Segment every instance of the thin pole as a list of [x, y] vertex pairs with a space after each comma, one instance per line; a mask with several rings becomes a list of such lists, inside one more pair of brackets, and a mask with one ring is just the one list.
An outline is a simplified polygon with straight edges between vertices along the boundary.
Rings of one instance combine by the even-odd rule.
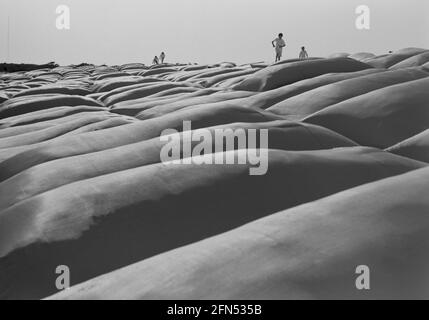
[[10, 32], [10, 17], [8, 14], [7, 27], [7, 62], [10, 62]]

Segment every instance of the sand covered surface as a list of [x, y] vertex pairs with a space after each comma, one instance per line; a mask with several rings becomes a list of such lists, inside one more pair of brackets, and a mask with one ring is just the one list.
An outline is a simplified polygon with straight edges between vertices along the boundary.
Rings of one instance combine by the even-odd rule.
[[[388, 55], [377, 56], [371, 53], [335, 54], [328, 58], [314, 58], [304, 61], [291, 60], [273, 64], [260, 62], [241, 65], [226, 62], [210, 65], [166, 64], [154, 66], [132, 63], [116, 66], [66, 66], [0, 75], [0, 299], [221, 299], [428, 298], [429, 203], [427, 193], [429, 186], [429, 49], [407, 48]], [[187, 155], [187, 148], [196, 148], [200, 144], [192, 136], [215, 135], [220, 129], [228, 139], [241, 129], [250, 142], [252, 132], [258, 136], [267, 133], [267, 172], [262, 175], [250, 175], [252, 163], [208, 164], [207, 158], [241, 159], [260, 146], [212, 140], [199, 154]], [[165, 163], [161, 157], [166, 141], [160, 138], [165, 129], [177, 130], [180, 151], [176, 159], [186, 163]], [[356, 290], [357, 265], [369, 265], [373, 281], [370, 290]], [[55, 267], [68, 265], [71, 275], [71, 288], [63, 292], [57, 292]], [[184, 121], [191, 121], [190, 131], [183, 131]]]

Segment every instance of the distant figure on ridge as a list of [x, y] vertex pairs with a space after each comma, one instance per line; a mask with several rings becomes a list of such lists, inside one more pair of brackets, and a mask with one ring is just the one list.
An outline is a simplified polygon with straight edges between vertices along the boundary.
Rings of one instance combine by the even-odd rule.
[[155, 56], [152, 62], [152, 64], [157, 65], [159, 64], [159, 61], [157, 56]]
[[160, 57], [160, 63], [163, 64], [164, 62], [165, 57], [165, 53], [163, 52], [161, 52]]
[[299, 59], [304, 60], [308, 58], [308, 54], [304, 46], [302, 48], [301, 46], [301, 51], [299, 55]]
[[277, 38], [272, 41], [272, 44], [275, 49], [276, 55], [275, 62], [279, 61], [281, 60], [283, 47], [285, 47], [285, 42], [283, 39], [283, 35], [284, 34], [280, 33]]

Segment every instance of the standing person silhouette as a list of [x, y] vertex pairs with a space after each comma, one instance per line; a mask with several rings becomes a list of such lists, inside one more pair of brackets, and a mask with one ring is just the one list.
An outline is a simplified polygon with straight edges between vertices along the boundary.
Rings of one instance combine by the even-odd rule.
[[305, 48], [306, 47], [301, 47], [301, 51], [299, 55], [299, 59], [304, 60], [308, 58], [308, 54]]
[[165, 57], [165, 53], [163, 52], [161, 52], [160, 57], [160, 63], [163, 64], [164, 62]]
[[280, 61], [282, 56], [283, 47], [285, 47], [285, 42], [283, 39], [283, 34], [281, 33], [279, 33], [278, 38], [274, 39], [272, 42], [272, 44], [275, 49], [276, 55], [275, 62]]
[[152, 64], [157, 65], [159, 64], [159, 61], [157, 56], [155, 56], [152, 62]]

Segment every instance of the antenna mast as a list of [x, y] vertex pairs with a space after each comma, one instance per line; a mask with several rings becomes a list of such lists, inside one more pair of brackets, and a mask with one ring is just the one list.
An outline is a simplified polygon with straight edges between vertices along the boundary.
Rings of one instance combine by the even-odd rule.
[[7, 62], [10, 62], [10, 32], [10, 15], [8, 15], [7, 24]]

